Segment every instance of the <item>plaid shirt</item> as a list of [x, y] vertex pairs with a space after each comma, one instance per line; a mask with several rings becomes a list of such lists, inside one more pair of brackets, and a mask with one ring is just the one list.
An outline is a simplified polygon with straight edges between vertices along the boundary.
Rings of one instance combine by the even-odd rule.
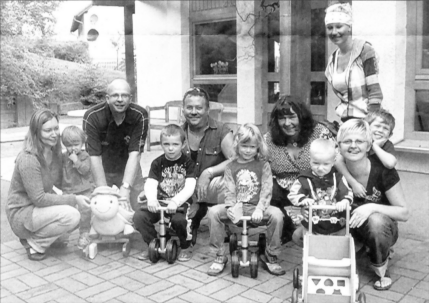
[[[377, 56], [374, 49], [369, 42], [362, 40], [354, 39], [350, 62], [345, 71], [346, 73], [347, 95], [344, 95], [333, 87], [335, 94], [340, 98], [340, 102], [336, 108], [337, 115], [342, 118], [365, 118], [368, 112], [373, 111], [379, 108], [383, 98], [381, 89], [378, 78], [378, 63]], [[339, 50], [338, 49], [330, 56], [325, 75], [329, 83], [333, 84], [334, 63]]]

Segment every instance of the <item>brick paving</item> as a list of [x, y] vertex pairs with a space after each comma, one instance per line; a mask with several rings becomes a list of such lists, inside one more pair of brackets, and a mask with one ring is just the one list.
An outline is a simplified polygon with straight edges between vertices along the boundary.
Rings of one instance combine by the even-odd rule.
[[[211, 277], [205, 274], [213, 259], [207, 248], [208, 229], [203, 224], [194, 253], [194, 258], [189, 262], [170, 265], [161, 259], [157, 264], [152, 264], [148, 261], [140, 261], [136, 259], [144, 246], [138, 234], [132, 235], [132, 249], [129, 258], [122, 257], [121, 245], [99, 245], [99, 252], [94, 260], [86, 259], [76, 247], [77, 231], [71, 235], [69, 247], [62, 249], [49, 249], [48, 258], [40, 262], [31, 261], [27, 259], [25, 251], [17, 240], [1, 243], [1, 302], [7, 303], [18, 302], [47, 302], [51, 303], [100, 302], [184, 302], [255, 302], [266, 303], [289, 302], [292, 290], [292, 273], [294, 268], [301, 265], [302, 251], [292, 243], [285, 244], [280, 258], [282, 266], [288, 270], [285, 276], [273, 277], [260, 267], [257, 279], [251, 279], [249, 269], [241, 269], [239, 278], [231, 278], [230, 261], [223, 274], [218, 277]], [[388, 291], [380, 292], [372, 288], [375, 277], [368, 268], [368, 261], [365, 254], [360, 255], [357, 261], [361, 284], [361, 291], [366, 292], [367, 302], [385, 303], [389, 302], [412, 303], [429, 303], [429, 240], [400, 237], [395, 247], [395, 254], [390, 263], [390, 270], [394, 286]], [[256, 241], [258, 233], [255, 233], [251, 238]], [[259, 228], [258, 232], [262, 232], [264, 228]]]

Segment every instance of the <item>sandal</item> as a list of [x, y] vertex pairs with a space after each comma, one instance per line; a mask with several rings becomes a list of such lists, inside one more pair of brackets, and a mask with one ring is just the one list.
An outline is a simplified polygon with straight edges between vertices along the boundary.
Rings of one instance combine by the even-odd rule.
[[[385, 275], [374, 283], [373, 288], [379, 291], [388, 290], [390, 289], [392, 285], [392, 281], [390, 275], [388, 271], [386, 271]], [[388, 281], [388, 283], [386, 285], [382, 286], [382, 281]]]
[[[216, 257], [212, 265], [209, 269], [207, 273], [210, 276], [217, 276], [221, 274], [224, 270], [228, 261], [228, 260], [227, 256], [216, 256]], [[222, 266], [221, 268], [212, 268], [213, 264], [214, 265], [217, 264], [218, 264]]]
[[149, 259], [149, 254], [148, 250], [144, 250], [141, 254], [137, 256], [137, 259], [141, 261], [144, 261]]
[[40, 261], [46, 258], [46, 254], [44, 253], [39, 253], [36, 251], [31, 247], [26, 239], [20, 239], [21, 244], [23, 245], [26, 250], [28, 258], [31, 260], [36, 261]]
[[177, 259], [178, 261], [182, 262], [186, 262], [190, 260], [191, 260], [193, 251], [191, 246], [185, 249], [182, 249]]
[[262, 267], [266, 270], [271, 274], [276, 276], [280, 276], [285, 274], [286, 272], [278, 263], [277, 258], [276, 256], [270, 255], [267, 252], [259, 257], [262, 262]]

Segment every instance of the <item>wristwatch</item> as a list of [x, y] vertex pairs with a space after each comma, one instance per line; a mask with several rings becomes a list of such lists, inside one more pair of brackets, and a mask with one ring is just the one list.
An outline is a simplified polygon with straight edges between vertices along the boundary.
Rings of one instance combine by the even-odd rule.
[[122, 187], [128, 190], [129, 190], [131, 186], [130, 185], [129, 183], [125, 182], [123, 182], [121, 186]]

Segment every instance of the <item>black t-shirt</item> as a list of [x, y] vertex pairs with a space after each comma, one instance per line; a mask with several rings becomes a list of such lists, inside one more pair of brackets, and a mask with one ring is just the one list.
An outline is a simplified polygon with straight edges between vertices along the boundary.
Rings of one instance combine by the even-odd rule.
[[[393, 144], [390, 140], [387, 140], [383, 146], [381, 148], [386, 152], [395, 156], [396, 156], [396, 151]], [[376, 160], [380, 163], [382, 163], [378, 157], [375, 153], [372, 147], [368, 153], [368, 158]]]
[[[184, 188], [185, 184], [186, 178], [195, 178], [195, 171], [194, 162], [183, 153], [180, 158], [174, 161], [167, 160], [164, 153], [152, 162], [149, 174], [149, 178], [159, 181], [157, 190], [158, 192], [157, 198], [163, 200], [172, 198]], [[187, 202], [191, 204], [192, 200], [191, 198]]]
[[367, 203], [373, 203], [387, 205], [391, 205], [385, 193], [398, 183], [400, 179], [396, 169], [388, 169], [383, 166], [378, 160], [371, 157], [369, 159], [371, 163], [371, 168], [366, 189], [366, 198], [359, 198], [355, 196], [353, 206], [357, 207]]

